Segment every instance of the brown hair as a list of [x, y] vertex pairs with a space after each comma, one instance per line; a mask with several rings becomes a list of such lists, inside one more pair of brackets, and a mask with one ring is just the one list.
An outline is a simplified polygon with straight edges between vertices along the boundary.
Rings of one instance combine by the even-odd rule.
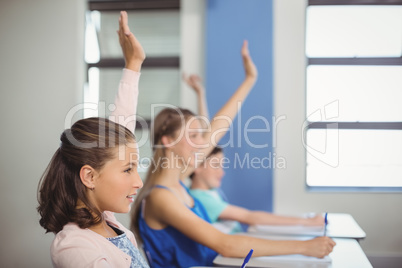
[[[213, 149], [206, 158], [207, 159], [219, 153], [223, 152], [223, 151], [222, 147], [218, 146], [214, 147]], [[193, 178], [195, 174], [194, 172], [190, 174], [189, 177], [190, 179], [194, 179]]]
[[[119, 145], [135, 142], [135, 138], [132, 132], [126, 128], [105, 118], [90, 118], [77, 121], [70, 129], [66, 129], [60, 136], [61, 144], [53, 156], [39, 183], [38, 190], [38, 199], [39, 205], [37, 209], [41, 217], [39, 224], [48, 232], [58, 233], [66, 223], [73, 222], [78, 224], [80, 228], [87, 228], [100, 222], [102, 218], [102, 214], [88, 199], [86, 195], [87, 190], [80, 178], [80, 168], [87, 164], [99, 172], [108, 160], [113, 159], [117, 154], [116, 150]], [[82, 207], [76, 207], [78, 199], [85, 205]]]
[[165, 149], [161, 141], [163, 136], [175, 137], [177, 131], [183, 128], [189, 119], [195, 116], [195, 114], [189, 110], [180, 108], [165, 108], [157, 115], [153, 121], [151, 131], [151, 144], [153, 151], [153, 159], [147, 173], [145, 182], [143, 187], [136, 198], [131, 213], [131, 230], [135, 233], [137, 238], [141, 239], [140, 235], [138, 223], [140, 215], [139, 216], [142, 201], [146, 198], [152, 189], [155, 183], [155, 180], [160, 174], [162, 170], [159, 159], [165, 157]]

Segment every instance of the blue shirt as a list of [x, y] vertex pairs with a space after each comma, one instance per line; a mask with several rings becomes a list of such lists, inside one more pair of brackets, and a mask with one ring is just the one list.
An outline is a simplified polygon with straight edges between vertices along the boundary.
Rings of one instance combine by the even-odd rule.
[[[148, 226], [140, 211], [139, 224], [139, 228], [145, 252], [150, 259], [150, 265], [152, 268], [165, 267], [180, 267], [187, 268], [193, 266], [212, 266], [212, 261], [218, 255], [215, 251], [192, 240], [173, 227], [169, 226], [160, 230], [153, 229]], [[194, 199], [194, 207], [188, 208], [201, 218], [209, 222], [210, 222], [207, 214], [201, 203], [196, 199]], [[157, 184], [155, 187], [171, 190], [168, 188]], [[182, 184], [182, 185], [188, 192], [188, 189]]]
[[240, 232], [244, 232], [239, 222], [231, 220], [220, 220], [219, 217], [220, 215], [229, 204], [228, 202], [224, 201], [222, 197], [216, 189], [205, 190], [197, 189], [190, 189], [189, 192], [194, 198], [199, 200], [206, 210], [210, 219], [212, 224], [219, 230], [226, 233], [232, 234]]

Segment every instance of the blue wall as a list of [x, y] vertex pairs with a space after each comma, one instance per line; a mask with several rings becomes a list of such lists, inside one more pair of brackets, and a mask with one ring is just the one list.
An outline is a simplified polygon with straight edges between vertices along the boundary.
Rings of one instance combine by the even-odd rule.
[[[273, 93], [272, 68], [273, 64], [272, 55], [273, 33], [272, 0], [208, 0], [206, 17], [206, 84], [208, 105], [211, 115], [215, 114], [237, 88], [244, 78], [244, 72], [240, 52], [243, 40], [248, 40], [250, 52], [258, 69], [259, 75], [258, 80], [233, 124], [231, 131], [223, 138], [220, 144], [225, 146], [224, 152], [230, 163], [225, 170], [226, 174], [224, 178], [222, 188], [231, 203], [251, 209], [272, 211], [272, 181], [274, 161], [275, 160], [272, 148], [272, 131]], [[261, 132], [248, 133], [248, 141], [244, 133], [248, 119], [249, 123], [248, 129], [266, 129]], [[254, 148], [253, 144], [269, 146], [264, 148]]]

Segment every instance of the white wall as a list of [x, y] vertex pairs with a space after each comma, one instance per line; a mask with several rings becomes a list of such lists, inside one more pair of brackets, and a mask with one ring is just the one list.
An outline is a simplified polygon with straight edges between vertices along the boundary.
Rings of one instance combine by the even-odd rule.
[[361, 242], [361, 246], [369, 257], [386, 256], [402, 258], [402, 216], [400, 212], [402, 203], [402, 195], [398, 193], [310, 193], [305, 190], [305, 154], [302, 142], [302, 125], [305, 118], [305, 70], [306, 62], [304, 50], [305, 11], [306, 1], [294, 0], [275, 0], [274, 5], [274, 75], [275, 113], [277, 117], [284, 115], [288, 118], [279, 123], [277, 131], [277, 143], [276, 152], [278, 157], [285, 157], [287, 165], [286, 169], [280, 170], [275, 170], [274, 193], [274, 211], [278, 213], [289, 214], [308, 212], [321, 212], [325, 211], [351, 213], [367, 234], [367, 238]]
[[[204, 70], [205, 62], [205, 53], [204, 49], [205, 45], [205, 37], [204, 33], [205, 29], [204, 25], [205, 23], [205, 10], [206, 0], [200, 0], [194, 1], [192, 0], [181, 0], [181, 48], [180, 69], [183, 74], [184, 71], [187, 75], [192, 74], [198, 74], [201, 78], [205, 78]], [[181, 107], [192, 110], [193, 112], [197, 112], [197, 107], [196, 96], [193, 91], [184, 83], [182, 83], [181, 93]]]
[[0, 111], [1, 117], [0, 146], [0, 206], [1, 210], [0, 229], [1, 244], [0, 259], [0, 267], [51, 267], [49, 247], [54, 234], [44, 235], [44, 229], [40, 227], [38, 221], [39, 217], [36, 211], [37, 202], [36, 193], [39, 179], [59, 143], [59, 137], [64, 127], [64, 117], [70, 108], [81, 101], [84, 74], [83, 51], [83, 39], [85, 0], [1, 0], [0, 5]]

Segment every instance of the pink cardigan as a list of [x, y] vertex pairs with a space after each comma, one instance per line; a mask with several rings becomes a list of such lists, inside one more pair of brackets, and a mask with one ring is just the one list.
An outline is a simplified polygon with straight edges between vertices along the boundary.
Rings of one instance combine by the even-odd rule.
[[[54, 267], [72, 267], [76, 268], [97, 267], [130, 267], [131, 261], [131, 257], [127, 255], [104, 237], [88, 229], [81, 229], [76, 223], [67, 223], [59, 233], [57, 233], [51, 246], [51, 258]], [[123, 69], [123, 74], [119, 86], [119, 90], [115, 102], [116, 108], [109, 119], [128, 127], [133, 133], [135, 128], [135, 117], [137, 105], [138, 93], [138, 85], [140, 73], [132, 71], [127, 69]], [[134, 245], [137, 246], [135, 238], [132, 232], [119, 223], [115, 218], [114, 213], [105, 211], [104, 214], [105, 218], [108, 222], [124, 232]]]
[[135, 127], [137, 106], [138, 102], [138, 85], [140, 76], [140, 72], [135, 72], [128, 69], [123, 69], [123, 73], [119, 85], [119, 89], [115, 99], [115, 105], [116, 109], [112, 113], [109, 119], [122, 125], [126, 127], [134, 133]]

